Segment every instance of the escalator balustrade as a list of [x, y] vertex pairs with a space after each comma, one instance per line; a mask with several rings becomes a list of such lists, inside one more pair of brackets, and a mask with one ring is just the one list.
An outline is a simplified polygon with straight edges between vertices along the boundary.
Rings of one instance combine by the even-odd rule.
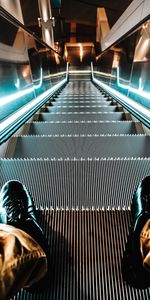
[[121, 270], [121, 262], [131, 219], [130, 208], [132, 195], [137, 185], [141, 179], [150, 173], [149, 154], [150, 144], [149, 137], [143, 133], [141, 124], [137, 121], [133, 122], [130, 114], [126, 112], [110, 97], [105, 96], [89, 79], [77, 80], [72, 78], [68, 84], [42, 107], [41, 111], [34, 115], [33, 120], [25, 124], [21, 135], [15, 135], [10, 139], [5, 159], [1, 159], [2, 183], [12, 179], [17, 179], [25, 184], [33, 196], [37, 209], [39, 221], [44, 231], [48, 241], [51, 261], [51, 268], [49, 272], [49, 288], [32, 292], [24, 289], [16, 295], [15, 300], [52, 299], [76, 300], [81, 299], [116, 299], [120, 300], [125, 299], [129, 300], [138, 299], [148, 300], [150, 295], [150, 289], [136, 290], [123, 282]]

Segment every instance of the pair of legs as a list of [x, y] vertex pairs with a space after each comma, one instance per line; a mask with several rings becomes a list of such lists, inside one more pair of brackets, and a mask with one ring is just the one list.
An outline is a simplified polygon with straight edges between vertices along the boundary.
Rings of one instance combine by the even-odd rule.
[[[42, 230], [38, 224], [36, 216], [36, 211], [31, 197], [25, 187], [19, 181], [10, 181], [3, 186], [0, 196], [0, 299], [5, 300], [13, 296], [20, 288], [25, 287], [29, 288], [45, 276], [48, 266], [48, 247], [47, 242], [43, 234]], [[131, 209], [133, 220], [124, 255], [122, 262], [122, 269], [124, 280], [133, 286], [141, 288], [148, 287], [150, 286], [150, 177], [146, 177], [139, 185], [133, 197]]]

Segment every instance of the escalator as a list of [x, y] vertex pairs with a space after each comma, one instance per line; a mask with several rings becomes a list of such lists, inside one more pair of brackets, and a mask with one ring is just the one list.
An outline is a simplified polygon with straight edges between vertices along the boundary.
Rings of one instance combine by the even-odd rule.
[[133, 192], [141, 179], [150, 173], [149, 155], [150, 139], [144, 132], [140, 121], [133, 121], [130, 114], [124, 110], [112, 97], [107, 95], [97, 87], [86, 77], [79, 81], [76, 74], [75, 80], [72, 75], [66, 86], [59, 91], [36, 113], [32, 119], [25, 124], [21, 135], [15, 134], [9, 141], [5, 157], [1, 159], [1, 185], [11, 179], [16, 179], [25, 184], [33, 196], [37, 209], [39, 222], [48, 241], [51, 265], [49, 272], [49, 288], [31, 291], [27, 290], [22, 290], [16, 295], [15, 300], [36, 299], [52, 300], [57, 299], [91, 299], [107, 299], [148, 300], [150, 296], [150, 289], [140, 290], [132, 288], [122, 280], [121, 262], [131, 220], [130, 207]]

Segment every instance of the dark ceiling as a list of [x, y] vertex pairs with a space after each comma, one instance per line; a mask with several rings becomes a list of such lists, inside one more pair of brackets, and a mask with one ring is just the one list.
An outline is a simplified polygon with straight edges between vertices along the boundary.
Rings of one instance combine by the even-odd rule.
[[[61, 15], [64, 19], [64, 34], [63, 39], [65, 42], [65, 38], [68, 42], [70, 35], [70, 23], [74, 21], [77, 23], [77, 41], [94, 41], [96, 36], [96, 13], [97, 7], [105, 7], [107, 16], [110, 27], [112, 27], [117, 20], [129, 5], [133, 1], [131, 0], [73, 0], [62, 0], [62, 8], [60, 11]], [[38, 26], [37, 18], [39, 17], [38, 0], [20, 0], [22, 8], [25, 25], [31, 30], [40, 36], [41, 32]], [[53, 16], [58, 17], [59, 11], [55, 9], [52, 9]], [[61, 39], [62, 34], [59, 38]]]
[[112, 27], [117, 20], [133, 0], [82, 0], [62, 0], [62, 14], [65, 18], [67, 21], [73, 20], [80, 23], [86, 23], [95, 25], [96, 23], [96, 11], [97, 7], [104, 7], [106, 10], [107, 15], [110, 27]]

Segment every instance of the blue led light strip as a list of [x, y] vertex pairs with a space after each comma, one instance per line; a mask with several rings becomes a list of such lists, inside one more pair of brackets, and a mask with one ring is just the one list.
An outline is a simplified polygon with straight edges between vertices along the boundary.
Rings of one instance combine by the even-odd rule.
[[142, 82], [141, 76], [139, 79], [139, 88], [137, 88], [137, 89], [130, 86], [131, 85], [124, 84], [120, 82], [120, 72], [119, 67], [116, 68], [117, 74], [117, 78], [115, 75], [104, 73], [105, 72], [94, 71], [94, 74], [100, 75], [104, 77], [109, 78], [116, 79], [117, 81], [117, 86], [123, 89], [131, 92], [137, 95], [147, 99], [150, 100], [150, 93], [148, 92], [143, 91]]
[[[34, 85], [30, 87], [16, 93], [14, 93], [10, 95], [3, 97], [0, 99], [0, 107], [5, 105], [13, 101], [15, 101], [21, 97], [31, 93], [32, 92], [34, 92], [34, 90], [39, 89], [42, 85], [42, 75], [43, 77], [42, 73], [43, 73], [41, 68], [40, 74], [41, 72], [40, 77], [40, 81], [38, 85]], [[17, 81], [17, 84], [19, 84], [19, 78]]]
[[150, 100], [150, 93], [143, 91], [143, 90], [141, 82], [141, 78], [139, 78], [139, 87], [138, 89], [134, 88], [129, 85], [127, 85], [120, 83], [120, 71], [118, 66], [117, 68], [117, 83], [118, 87], [122, 87], [121, 88], [129, 91], [139, 96], [146, 98], [146, 99]]
[[[94, 77], [93, 65], [91, 64], [92, 81], [100, 87], [111, 96], [120, 104], [138, 119], [145, 125], [149, 128], [150, 128], [150, 110], [147, 108], [128, 97], [124, 95], [118, 91], [110, 87]], [[139, 91], [143, 92], [144, 94], [144, 96], [146, 92], [141, 91], [141, 87], [139, 83], [139, 88], [138, 90], [134, 89], [139, 95]], [[128, 88], [127, 85], [124, 85], [120, 83], [119, 78], [118, 79], [118, 84], [122, 86], [127, 89]], [[150, 100], [150, 95], [148, 92], [149, 97]], [[132, 87], [131, 89], [133, 89]]]
[[[67, 65], [66, 77], [58, 83], [37, 97], [30, 102], [28, 104], [21, 108], [5, 120], [0, 124], [0, 144], [1, 144], [9, 138], [15, 131], [33, 115], [43, 104], [67, 82], [68, 78], [68, 67]], [[7, 103], [17, 99], [17, 98], [12, 98], [14, 99], [9, 98]], [[40, 87], [42, 83], [40, 79], [40, 83], [36, 86], [36, 89]], [[17, 97], [21, 92], [12, 95]], [[30, 92], [26, 90], [25, 91], [21, 91], [24, 92]]]

